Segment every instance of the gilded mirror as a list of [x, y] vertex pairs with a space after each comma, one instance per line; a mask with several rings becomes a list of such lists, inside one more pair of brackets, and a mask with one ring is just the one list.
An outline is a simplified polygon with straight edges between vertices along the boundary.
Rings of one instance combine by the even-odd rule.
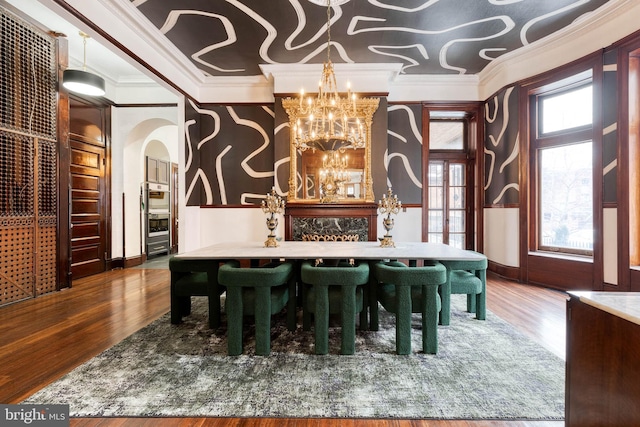
[[[357, 144], [338, 138], [318, 138], [302, 144], [296, 136], [299, 128], [307, 126], [308, 120], [301, 112], [302, 102], [298, 99], [286, 98], [281, 102], [289, 117], [290, 133], [290, 164], [288, 201], [300, 201], [322, 203], [374, 202], [371, 168], [371, 135], [372, 117], [378, 107], [379, 98], [362, 98], [353, 100], [356, 119], [359, 124], [361, 137]], [[336, 120], [336, 126], [341, 126], [342, 120]]]

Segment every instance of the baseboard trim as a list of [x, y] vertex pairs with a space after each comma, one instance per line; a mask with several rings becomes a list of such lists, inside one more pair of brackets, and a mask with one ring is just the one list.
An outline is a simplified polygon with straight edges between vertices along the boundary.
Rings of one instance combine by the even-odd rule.
[[128, 268], [138, 266], [142, 264], [146, 261], [146, 254], [142, 254], [140, 255], [135, 257], [127, 258], [124, 259], [124, 268]]
[[516, 267], [508, 266], [497, 263], [493, 261], [488, 261], [488, 270], [505, 278], [516, 281], [520, 281], [520, 268]]

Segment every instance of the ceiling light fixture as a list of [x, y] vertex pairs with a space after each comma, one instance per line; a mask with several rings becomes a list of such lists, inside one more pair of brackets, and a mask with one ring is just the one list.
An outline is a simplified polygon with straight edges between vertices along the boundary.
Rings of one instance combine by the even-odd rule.
[[333, 65], [330, 58], [331, 42], [331, 0], [327, 0], [327, 60], [323, 65], [323, 69], [316, 97], [305, 97], [304, 89], [300, 91], [299, 102], [299, 117], [294, 126], [295, 137], [293, 142], [297, 148], [303, 151], [310, 148], [315, 148], [324, 141], [332, 144], [332, 148], [339, 148], [342, 152], [346, 148], [363, 148], [366, 143], [366, 132], [359, 117], [355, 93], [351, 93], [350, 84], [347, 83], [347, 97], [342, 97], [338, 91]]
[[81, 31], [79, 33], [83, 39], [84, 53], [82, 70], [72, 69], [65, 70], [63, 74], [63, 86], [69, 90], [78, 93], [91, 96], [101, 96], [105, 95], [105, 82], [103, 78], [90, 72], [86, 71], [86, 48], [87, 40], [90, 36]]

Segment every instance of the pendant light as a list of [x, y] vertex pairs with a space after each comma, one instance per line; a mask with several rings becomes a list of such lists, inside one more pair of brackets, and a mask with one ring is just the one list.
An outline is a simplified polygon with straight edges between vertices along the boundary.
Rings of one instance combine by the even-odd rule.
[[105, 93], [105, 82], [103, 78], [90, 72], [86, 71], [86, 46], [89, 36], [80, 30], [80, 35], [83, 39], [84, 51], [83, 66], [83, 70], [73, 69], [68, 69], [63, 72], [63, 86], [67, 89], [74, 92], [90, 96], [103, 96]]

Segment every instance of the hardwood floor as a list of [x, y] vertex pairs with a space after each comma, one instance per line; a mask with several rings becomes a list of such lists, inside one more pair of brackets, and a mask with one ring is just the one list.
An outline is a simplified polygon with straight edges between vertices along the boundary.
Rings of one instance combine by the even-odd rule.
[[[158, 318], [169, 310], [169, 271], [160, 269], [132, 269], [112, 271], [74, 281], [73, 288], [0, 308], [0, 403], [17, 403], [119, 341]], [[565, 303], [568, 296], [562, 292], [520, 284], [489, 274], [488, 278], [487, 305], [490, 311], [509, 322], [551, 351], [563, 358], [565, 354]], [[224, 418], [73, 418], [70, 425], [76, 427], [144, 427], [195, 426], [210, 427], [231, 426], [254, 427], [296, 426], [315, 427], [521, 427], [561, 427], [565, 422], [433, 420], [270, 419]]]

